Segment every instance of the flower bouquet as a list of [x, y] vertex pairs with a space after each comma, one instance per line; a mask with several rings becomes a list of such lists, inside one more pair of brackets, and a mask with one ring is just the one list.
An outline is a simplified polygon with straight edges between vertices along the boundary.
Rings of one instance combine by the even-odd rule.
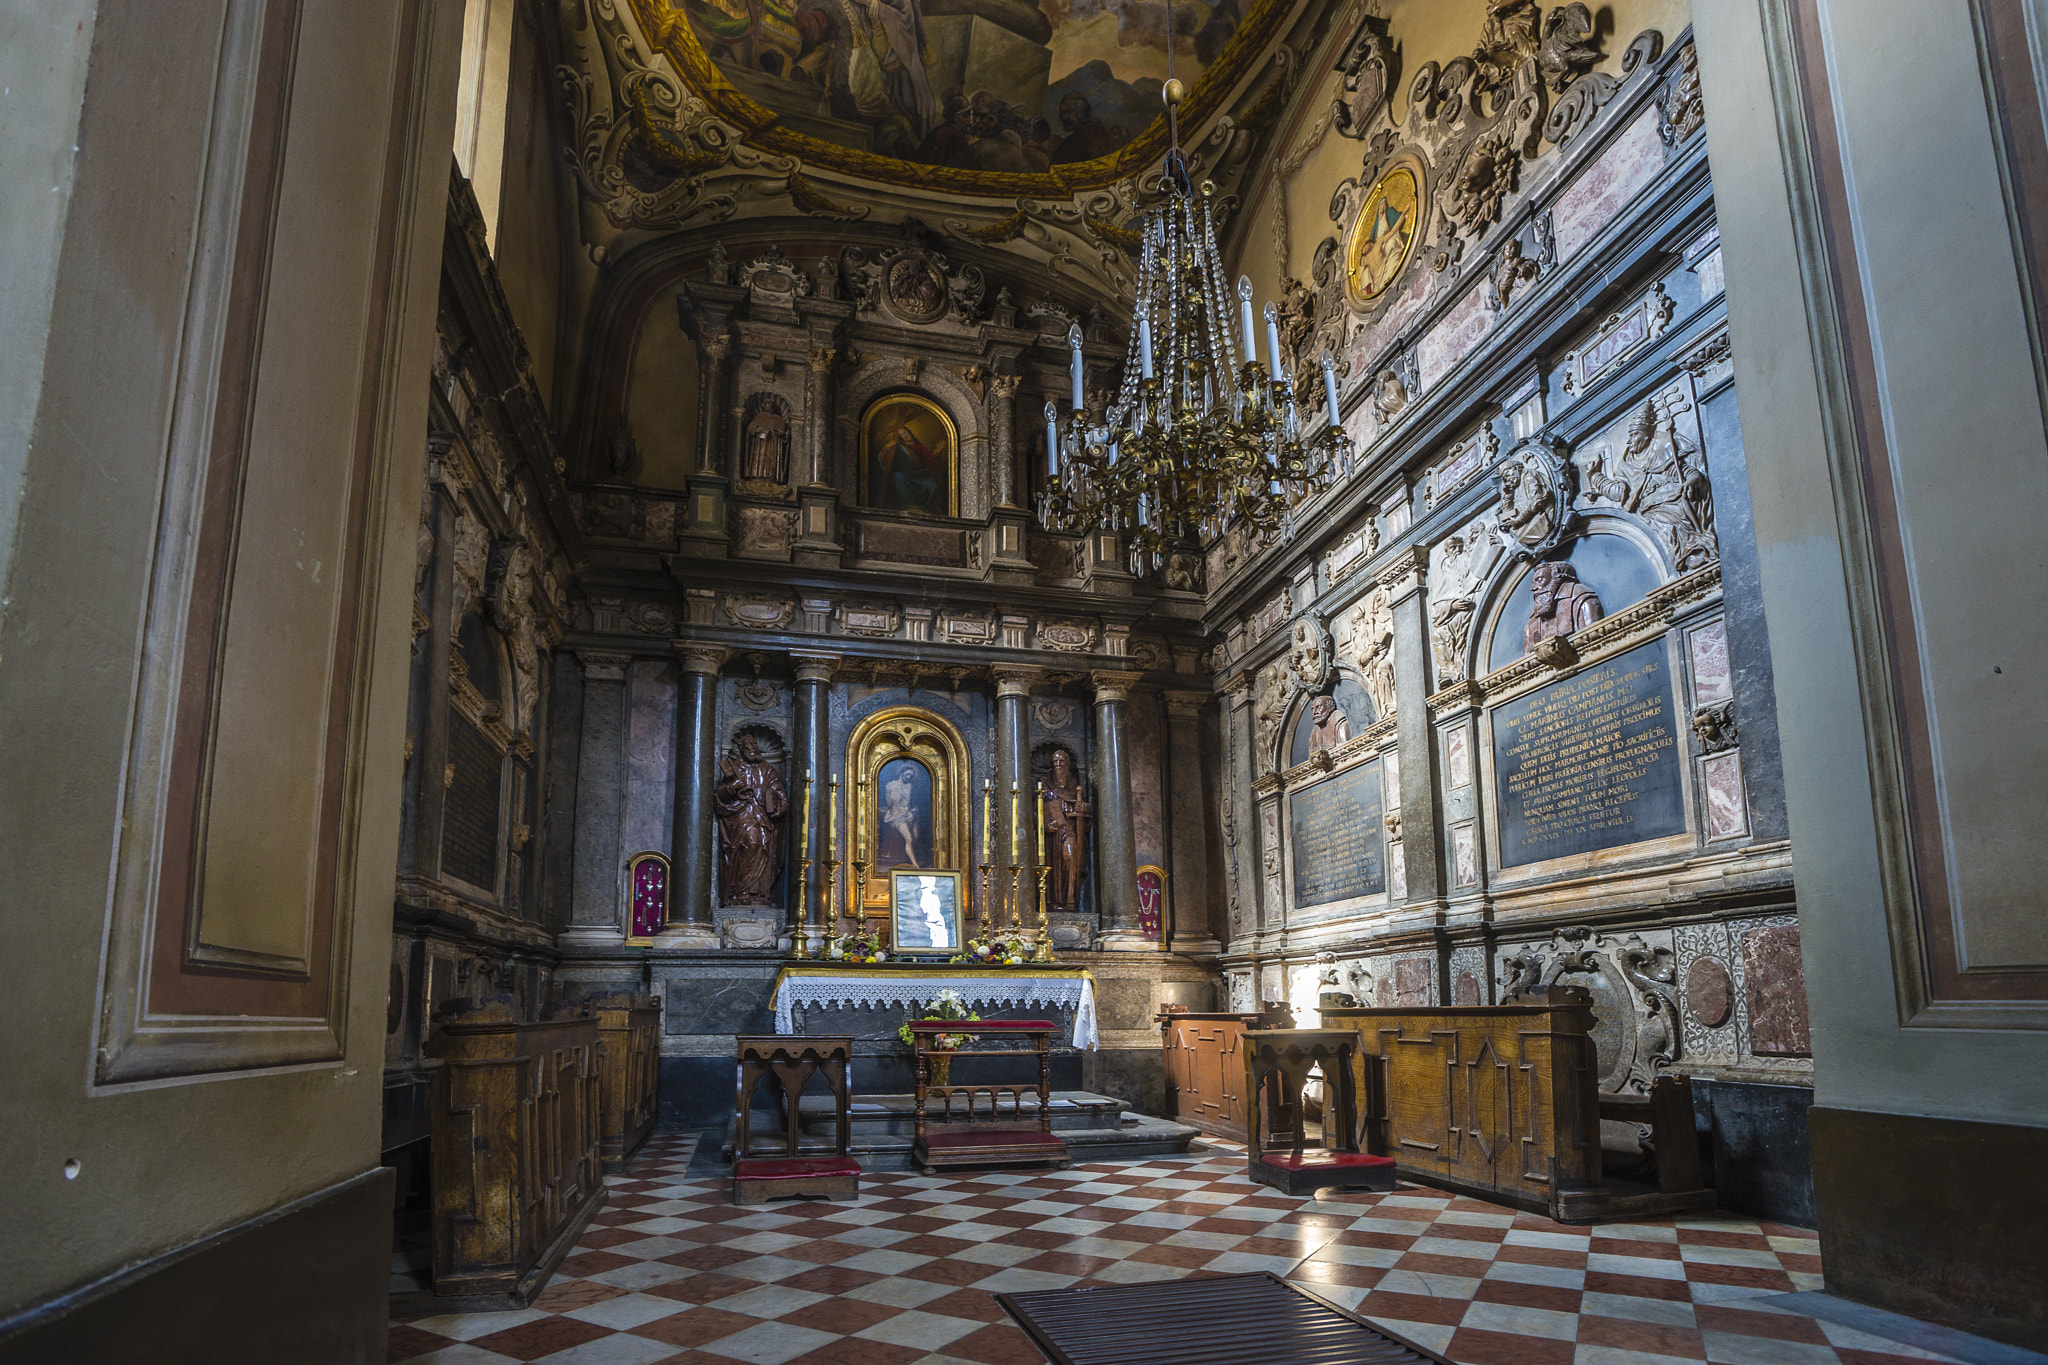
[[871, 938], [864, 933], [842, 937], [838, 943], [838, 955], [843, 961], [854, 964], [872, 964], [888, 961], [888, 955], [877, 938]]
[[[899, 1028], [899, 1039], [915, 1052], [911, 1023], [937, 1020], [979, 1022], [980, 1016], [967, 1008], [961, 996], [953, 990], [943, 989], [925, 1005], [922, 1013], [906, 1020]], [[931, 1036], [929, 1046], [936, 1050], [949, 1053], [962, 1047], [973, 1038], [968, 1034], [937, 1034]], [[945, 1085], [950, 1071], [951, 1056], [935, 1056], [930, 1059], [931, 1075], [930, 1084]]]
[[992, 936], [986, 939], [980, 938], [969, 939], [963, 946], [962, 951], [950, 960], [955, 963], [975, 965], [1021, 965], [1028, 961], [1031, 949], [1022, 939], [1010, 939]]

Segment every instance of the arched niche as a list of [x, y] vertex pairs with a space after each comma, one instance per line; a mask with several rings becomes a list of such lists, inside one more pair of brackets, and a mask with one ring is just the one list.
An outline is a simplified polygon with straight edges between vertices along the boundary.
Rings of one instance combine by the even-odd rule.
[[1356, 737], [1379, 719], [1369, 695], [1350, 669], [1338, 668], [1330, 686], [1312, 693], [1306, 693], [1296, 699], [1288, 730], [1286, 765], [1290, 766], [1304, 762], [1310, 757], [1314, 698], [1320, 695], [1331, 695], [1345, 716], [1350, 737]]
[[[867, 861], [866, 904], [887, 904], [889, 871], [896, 866], [913, 866], [966, 871], [972, 862], [969, 797], [971, 785], [970, 753], [958, 729], [945, 719], [920, 707], [900, 706], [880, 710], [859, 723], [848, 739], [845, 768], [853, 793], [845, 803], [839, 855], [850, 863]], [[820, 818], [829, 818], [824, 806], [825, 793], [813, 789], [814, 809]]]
[[913, 371], [902, 356], [877, 356], [841, 385], [837, 400], [836, 447], [834, 452], [835, 484], [852, 500], [862, 495], [862, 420], [878, 398], [898, 393], [930, 402], [951, 423], [957, 442], [958, 485], [955, 516], [969, 520], [984, 520], [989, 513], [989, 449], [981, 403], [959, 375], [935, 364], [920, 364]]
[[[1573, 541], [1566, 554], [1553, 557], [1569, 563], [1580, 581], [1599, 598], [1602, 617], [1614, 615], [1640, 601], [1667, 580], [1668, 574], [1656, 546], [1638, 526], [1621, 518], [1600, 516], [1589, 519], [1589, 531]], [[1476, 674], [1483, 675], [1513, 662], [1525, 654], [1523, 634], [1530, 613], [1532, 564], [1524, 561], [1510, 563], [1495, 583], [1487, 609], [1485, 629], [1480, 635]]]

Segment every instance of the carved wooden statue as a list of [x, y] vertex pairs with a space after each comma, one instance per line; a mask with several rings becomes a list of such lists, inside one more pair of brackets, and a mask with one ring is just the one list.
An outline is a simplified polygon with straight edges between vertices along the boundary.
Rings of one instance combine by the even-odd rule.
[[721, 777], [712, 792], [722, 845], [721, 883], [725, 905], [766, 905], [782, 852], [783, 825], [789, 809], [788, 793], [779, 774], [762, 754], [756, 737], [742, 734], [737, 742], [738, 756], [721, 759]]
[[1045, 797], [1045, 821], [1048, 858], [1051, 868], [1047, 892], [1050, 910], [1073, 913], [1079, 910], [1079, 896], [1088, 861], [1088, 824], [1092, 818], [1092, 807], [1086, 802], [1078, 774], [1074, 770], [1072, 757], [1063, 749], [1056, 749], [1051, 758], [1051, 775], [1041, 784]]
[[1533, 651], [1544, 641], [1570, 634], [1601, 619], [1604, 611], [1597, 595], [1578, 581], [1574, 568], [1567, 562], [1545, 562], [1537, 565], [1532, 574], [1532, 605], [1524, 636], [1525, 650]]
[[764, 406], [748, 421], [745, 431], [742, 475], [747, 481], [780, 484], [788, 482], [790, 436], [788, 418]]

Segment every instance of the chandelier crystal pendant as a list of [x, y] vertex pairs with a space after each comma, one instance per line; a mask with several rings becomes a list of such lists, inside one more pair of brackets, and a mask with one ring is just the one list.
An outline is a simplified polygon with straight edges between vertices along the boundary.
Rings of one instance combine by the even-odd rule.
[[1293, 508], [1327, 488], [1351, 454], [1340, 424], [1334, 360], [1326, 350], [1321, 357], [1325, 425], [1310, 437], [1297, 402], [1307, 398], [1283, 365], [1275, 305], [1264, 306], [1267, 362], [1258, 359], [1250, 278], [1239, 278], [1235, 329], [1213, 227], [1211, 182], [1195, 194], [1176, 136], [1181, 83], [1169, 78], [1164, 89], [1172, 141], [1165, 167], [1170, 199], [1145, 220], [1132, 331], [1119, 390], [1099, 419], [1086, 408], [1081, 329], [1070, 326], [1072, 402], [1064, 421], [1053, 402], [1046, 402], [1048, 480], [1038, 502], [1039, 520], [1051, 530], [1106, 530], [1124, 537], [1133, 573], [1160, 567], [1173, 544], [1207, 543], [1236, 526], [1255, 542], [1291, 534]]

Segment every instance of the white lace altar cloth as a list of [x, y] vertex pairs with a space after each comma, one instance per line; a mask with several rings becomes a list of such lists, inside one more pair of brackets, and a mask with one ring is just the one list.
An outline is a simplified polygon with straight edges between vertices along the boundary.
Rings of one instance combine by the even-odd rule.
[[777, 1034], [794, 1034], [794, 1013], [799, 1008], [885, 1006], [909, 1011], [928, 1002], [942, 990], [953, 990], [973, 1010], [1043, 1006], [1074, 1010], [1073, 1045], [1093, 1051], [1099, 1042], [1093, 981], [1083, 968], [1052, 975], [1038, 975], [1020, 971], [989, 971], [968, 967], [957, 970], [927, 969], [914, 973], [882, 971], [866, 973], [857, 968], [785, 968], [776, 981], [773, 999]]

